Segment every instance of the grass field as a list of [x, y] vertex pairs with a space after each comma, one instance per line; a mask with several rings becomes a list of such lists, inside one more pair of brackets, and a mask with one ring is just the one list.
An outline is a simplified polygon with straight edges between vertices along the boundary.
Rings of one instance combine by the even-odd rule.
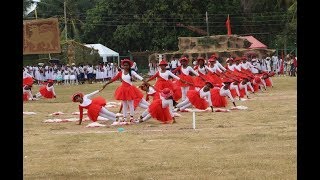
[[[24, 179], [256, 179], [296, 179], [297, 173], [297, 155], [296, 151], [297, 137], [297, 79], [293, 77], [273, 77], [274, 88], [269, 88], [266, 92], [250, 95], [251, 99], [247, 101], [236, 101], [237, 105], [247, 106], [248, 110], [237, 110], [226, 113], [222, 112], [208, 112], [196, 113], [197, 129], [192, 130], [192, 113], [187, 112], [179, 113], [183, 116], [176, 118], [177, 124], [161, 124], [157, 121], [152, 119], [145, 123], [124, 126], [124, 132], [117, 132], [117, 127], [110, 126], [95, 128], [88, 128], [84, 127], [90, 122], [86, 121], [81, 125], [76, 125], [76, 122], [56, 123], [44, 123], [41, 121], [52, 118], [47, 115], [58, 110], [67, 113], [57, 117], [79, 117], [70, 114], [78, 110], [78, 104], [71, 102], [71, 95], [78, 91], [89, 93], [100, 88], [102, 84], [96, 84], [73, 86], [54, 86], [58, 97], [52, 100], [41, 100], [24, 103], [23, 111], [36, 111], [37, 115], [23, 115], [24, 136], [23, 140], [24, 166]], [[104, 97], [109, 101], [113, 101], [113, 91], [120, 83], [112, 83], [100, 95]], [[137, 118], [144, 111], [138, 107]], [[119, 108], [109, 108], [112, 112], [117, 112]], [[34, 86], [33, 92], [37, 91], [39, 86]], [[110, 125], [111, 121], [105, 124]]]

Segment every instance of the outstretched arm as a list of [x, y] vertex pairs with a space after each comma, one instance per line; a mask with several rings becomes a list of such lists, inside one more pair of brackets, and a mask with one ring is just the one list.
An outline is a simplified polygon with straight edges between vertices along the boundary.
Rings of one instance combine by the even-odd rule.
[[103, 86], [101, 90], [102, 90], [109, 84], [117, 80], [121, 77], [122, 73], [121, 71], [119, 72], [118, 73], [118, 74], [104, 85]]

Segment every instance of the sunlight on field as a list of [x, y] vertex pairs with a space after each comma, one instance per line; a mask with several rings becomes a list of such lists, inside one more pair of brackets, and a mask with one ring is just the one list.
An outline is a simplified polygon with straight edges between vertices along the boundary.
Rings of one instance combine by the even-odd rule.
[[[118, 132], [118, 127], [110, 126], [111, 122], [107, 122], [108, 127], [90, 128], [84, 127], [91, 122], [86, 121], [80, 126], [76, 122], [54, 123], [42, 123], [45, 119], [79, 117], [70, 113], [78, 111], [78, 104], [71, 101], [72, 94], [79, 91], [89, 93], [101, 88], [102, 84], [88, 84], [76, 86], [55, 86], [57, 95], [56, 99], [33, 101], [24, 103], [23, 111], [36, 112], [36, 115], [23, 115], [24, 139], [24, 167], [24, 179], [296, 179], [297, 110], [297, 79], [293, 77], [273, 77], [274, 88], [269, 88], [266, 92], [250, 95], [251, 99], [244, 101], [236, 101], [237, 105], [247, 106], [248, 110], [236, 110], [229, 112], [206, 112], [196, 113], [196, 130], [192, 130], [192, 112], [179, 112], [182, 116], [176, 118], [177, 124], [162, 124], [152, 119], [142, 124], [122, 126], [124, 131]], [[101, 94], [108, 102], [113, 101], [113, 92], [120, 83], [112, 83]], [[53, 117], [48, 114], [61, 110], [65, 114]], [[138, 108], [135, 117], [138, 118], [143, 109]], [[118, 113], [119, 107], [107, 109]], [[33, 94], [40, 88], [34, 85]]]

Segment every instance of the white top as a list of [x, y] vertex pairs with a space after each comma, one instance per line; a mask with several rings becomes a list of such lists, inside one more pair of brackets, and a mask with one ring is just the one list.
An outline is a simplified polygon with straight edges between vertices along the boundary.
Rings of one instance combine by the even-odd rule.
[[148, 94], [154, 94], [156, 92], [154, 88], [150, 86], [149, 85], [149, 89], [147, 93]]
[[211, 72], [213, 72], [212, 68], [210, 71], [209, 68], [206, 64], [205, 67], [204, 65], [201, 69], [199, 65], [196, 70], [196, 71], [201, 72], [199, 73], [206, 75], [204, 74], [208, 74], [207, 73], [206, 69], [207, 70]]
[[88, 67], [87, 69], [88, 73], [93, 73], [93, 67]]
[[31, 91], [32, 90], [25, 90], [26, 85], [25, 87], [24, 85], [23, 90], [23, 94], [27, 93], [29, 97], [28, 96], [29, 100], [33, 98]]
[[241, 67], [244, 69], [246, 69], [246, 70], [250, 68], [250, 69], [254, 67], [253, 66], [248, 60], [246, 63], [241, 63]]
[[234, 102], [234, 100], [229, 89], [226, 90], [222, 87], [224, 87], [223, 85], [220, 89], [219, 94], [220, 92], [220, 96], [225, 96], [229, 97], [232, 102]]
[[177, 68], [178, 66], [178, 60], [172, 60], [171, 63], [171, 67], [173, 68]]
[[234, 67], [236, 70], [241, 71], [241, 64], [236, 65], [235, 63]]
[[228, 65], [229, 70], [234, 71], [235, 67], [235, 64], [230, 65], [232, 66]]
[[[132, 85], [131, 76], [130, 78], [129, 72], [126, 76], [122, 70], [122, 74], [121, 79], [127, 83], [131, 85]], [[140, 80], [143, 80], [143, 78], [134, 71], [131, 71], [131, 75], [135, 77]]]
[[164, 79], [167, 80], [169, 79], [169, 76], [173, 77], [175, 79], [180, 80], [180, 78], [172, 73], [171, 71], [167, 70], [163, 73], [162, 74], [161, 70], [159, 70], [158, 73], [159, 76]]
[[24, 71], [23, 72], [23, 78], [31, 77], [33, 76], [28, 73], [29, 72]]
[[186, 75], [189, 75], [190, 71], [191, 72], [197, 76], [199, 76], [199, 75], [194, 69], [189, 66], [186, 67], [188, 68], [185, 68], [181, 67], [181, 72]]
[[53, 95], [56, 96], [56, 94], [54, 90], [54, 86], [49, 87], [47, 83], [46, 87], [47, 91], [52, 91]]
[[[222, 66], [220, 62], [216, 61], [217, 62], [213, 65], [218, 69], [224, 71], [226, 71], [226, 69]], [[220, 70], [220, 72], [221, 72], [221, 71]]]
[[172, 118], [173, 116], [174, 118], [173, 109], [173, 100], [171, 99], [167, 99], [161, 98], [162, 102], [162, 108], [170, 107], [169, 108], [169, 112]]
[[208, 102], [209, 106], [212, 106], [211, 95], [210, 91], [205, 92], [203, 91], [204, 87], [200, 89], [199, 94], [200, 92], [200, 97], [204, 99]]
[[92, 102], [92, 100], [90, 98], [94, 95], [100, 92], [98, 91], [100, 90], [97, 90], [89, 94], [84, 95], [83, 97], [83, 101], [80, 105], [81, 107], [85, 107], [91, 104]]

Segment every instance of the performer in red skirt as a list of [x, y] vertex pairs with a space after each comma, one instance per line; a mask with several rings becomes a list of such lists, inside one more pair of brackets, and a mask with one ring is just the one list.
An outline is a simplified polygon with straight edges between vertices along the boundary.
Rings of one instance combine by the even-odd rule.
[[146, 92], [146, 99], [144, 100], [149, 101], [150, 97], [153, 97], [153, 101], [160, 98], [159, 92], [158, 89], [157, 89], [154, 87], [146, 83], [141, 83], [143, 84], [139, 86], [141, 90]]
[[226, 97], [228, 97], [232, 102], [235, 107], [236, 107], [236, 105], [229, 89], [230, 83], [231, 85], [232, 80], [227, 78], [224, 78], [223, 81], [224, 85], [220, 88], [221, 87], [214, 87], [214, 88], [210, 90], [211, 96], [212, 105], [215, 107], [225, 107], [227, 106], [227, 102]]
[[[181, 97], [181, 89], [179, 88], [173, 88], [175, 87], [170, 78], [168, 77], [170, 76], [174, 79], [179, 80], [181, 79], [170, 71], [165, 68], [169, 65], [168, 64], [166, 60], [161, 60], [161, 62], [159, 64], [160, 70], [156, 72], [156, 74], [149, 78], [147, 81], [148, 82], [156, 78], [157, 78], [156, 82], [154, 86], [156, 89], [160, 91], [164, 89], [164, 88], [168, 88], [172, 90], [174, 94], [173, 96], [175, 101], [178, 101]], [[186, 82], [182, 80], [180, 80], [183, 82]]]
[[193, 81], [193, 77], [189, 75], [191, 71], [195, 76], [199, 76], [199, 74], [195, 71], [194, 71], [192, 67], [188, 66], [189, 60], [187, 57], [183, 57], [179, 59], [181, 64], [181, 66], [180, 66], [173, 71], [171, 72], [173, 73], [180, 72], [179, 78], [184, 81], [179, 81], [178, 80], [177, 85], [181, 87], [182, 96], [182, 100], [183, 102], [186, 98], [186, 95], [191, 85], [193, 89], [194, 88]]
[[211, 108], [213, 113], [213, 108], [212, 104], [211, 99], [210, 89], [213, 88], [213, 84], [212, 83], [207, 81], [204, 87], [198, 91], [194, 90], [189, 90], [187, 94], [187, 98], [183, 101], [178, 104], [177, 105], [178, 111], [182, 111], [187, 108], [193, 105], [195, 108], [205, 110], [209, 105]]
[[48, 80], [46, 85], [41, 86], [39, 92], [34, 96], [37, 98], [38, 98], [42, 97], [51, 99], [52, 98], [56, 98], [56, 92], [55, 94], [53, 83], [54, 85], [53, 80], [50, 79]]
[[175, 120], [173, 112], [173, 92], [169, 88], [165, 88], [160, 92], [161, 98], [159, 99], [157, 99], [152, 102], [148, 109], [144, 111], [140, 117], [139, 123], [144, 122], [150, 119], [151, 117], [160, 121], [164, 123], [167, 123], [171, 121], [172, 119], [172, 123], [175, 123]]
[[32, 84], [25, 84], [23, 87], [23, 101], [34, 100], [31, 89], [32, 88]]
[[209, 69], [208, 71], [208, 66], [205, 65], [205, 61], [203, 57], [199, 57], [198, 59], [197, 57], [197, 66], [194, 66], [194, 70], [198, 72], [199, 76], [195, 77], [194, 80], [194, 86], [199, 89], [198, 90], [205, 86], [206, 79], [208, 78], [207, 76]]
[[104, 106], [106, 105], [106, 100], [103, 98], [99, 96], [91, 99], [91, 97], [98, 93], [102, 91], [102, 89], [93, 92], [89, 94], [84, 95], [84, 94], [79, 92], [74, 94], [72, 97], [72, 101], [74, 102], [78, 102], [80, 103], [79, 108], [80, 116], [79, 121], [79, 125], [81, 124], [83, 116], [83, 109], [88, 109], [87, 114], [90, 120], [94, 121], [93, 122], [97, 121], [98, 116], [104, 117], [108, 119], [109, 120], [116, 121], [117, 118], [123, 115], [119, 114], [116, 114], [107, 110]]
[[122, 71], [118, 72], [118, 74], [103, 86], [102, 90], [103, 89], [109, 84], [119, 79], [121, 79], [122, 83], [115, 91], [114, 95], [116, 100], [122, 100], [123, 108], [123, 112], [124, 120], [126, 120], [127, 111], [127, 107], [129, 106], [130, 114], [130, 121], [134, 123], [134, 100], [137, 99], [141, 99], [143, 96], [142, 92], [136, 87], [132, 84], [132, 76], [133, 76], [140, 80], [145, 82], [145, 80], [133, 70], [131, 70], [133, 63], [132, 61], [128, 59], [123, 59], [125, 60], [121, 60]]
[[[248, 82], [249, 81], [248, 78], [243, 78], [242, 82], [241, 80], [239, 84], [240, 98], [243, 98], [246, 94], [246, 96], [249, 100], [249, 96], [248, 87], [249, 87]], [[253, 92], [254, 94], [254, 91]]]

